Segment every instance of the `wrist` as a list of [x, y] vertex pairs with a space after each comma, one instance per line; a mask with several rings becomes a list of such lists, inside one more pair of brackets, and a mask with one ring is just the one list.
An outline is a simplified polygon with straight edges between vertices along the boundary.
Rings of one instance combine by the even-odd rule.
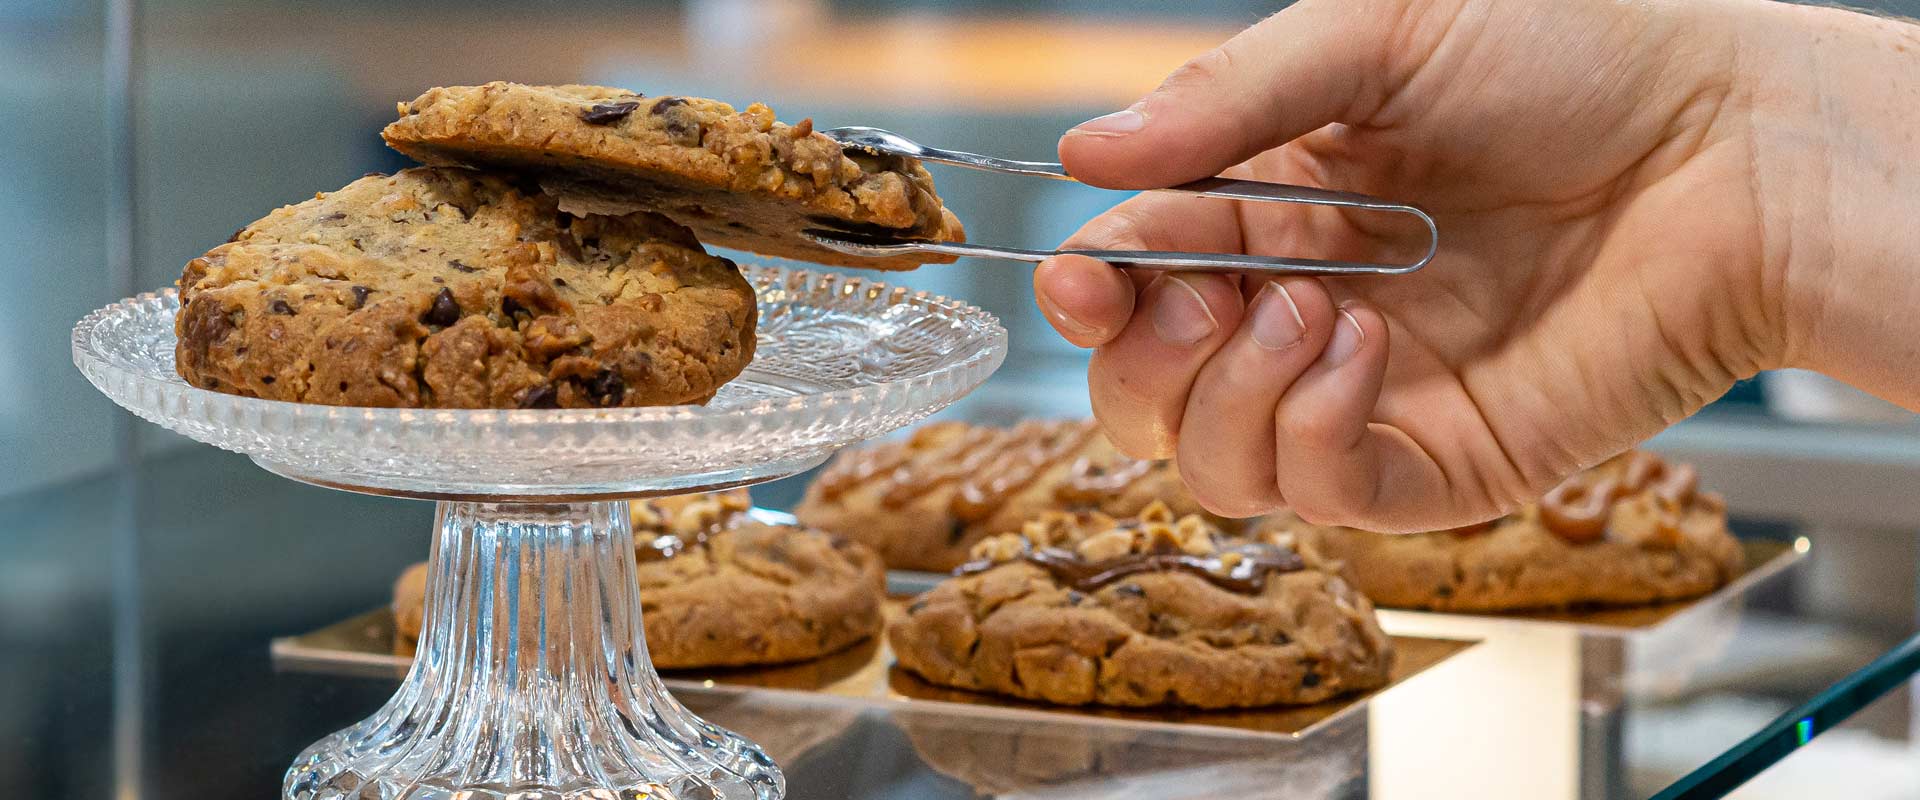
[[1753, 188], [1762, 237], [1761, 284], [1777, 325], [1779, 345], [1766, 366], [1813, 368], [1912, 407], [1920, 398], [1920, 386], [1903, 356], [1915, 331], [1906, 311], [1920, 302], [1920, 285], [1911, 261], [1920, 251], [1920, 229], [1910, 218], [1920, 199], [1920, 173], [1907, 167], [1920, 144], [1920, 29], [1907, 22], [1829, 8], [1769, 4], [1741, 43], [1743, 78], [1751, 82]]

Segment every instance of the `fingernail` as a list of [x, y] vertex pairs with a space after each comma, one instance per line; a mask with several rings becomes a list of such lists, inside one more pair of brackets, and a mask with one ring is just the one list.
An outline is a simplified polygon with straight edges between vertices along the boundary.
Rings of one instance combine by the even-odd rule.
[[1089, 120], [1071, 129], [1070, 133], [1078, 133], [1108, 135], [1121, 135], [1133, 133], [1142, 129], [1146, 121], [1145, 115], [1134, 106], [1126, 109]]
[[1167, 344], [1177, 346], [1191, 346], [1213, 333], [1218, 325], [1199, 292], [1183, 279], [1168, 274], [1156, 279], [1152, 313], [1152, 323], [1159, 338]]
[[1251, 338], [1261, 347], [1268, 350], [1280, 350], [1292, 346], [1302, 338], [1306, 330], [1304, 320], [1290, 295], [1282, 285], [1276, 282], [1268, 282], [1256, 296], [1251, 315]]
[[1098, 333], [1098, 329], [1074, 318], [1053, 302], [1049, 295], [1044, 293], [1036, 293], [1036, 301], [1042, 313], [1050, 322], [1063, 331], [1077, 336], [1090, 337]]
[[1364, 342], [1364, 333], [1355, 317], [1344, 307], [1339, 309], [1340, 319], [1336, 324], [1335, 329], [1322, 357], [1329, 365], [1336, 366], [1346, 363], [1360, 348]]

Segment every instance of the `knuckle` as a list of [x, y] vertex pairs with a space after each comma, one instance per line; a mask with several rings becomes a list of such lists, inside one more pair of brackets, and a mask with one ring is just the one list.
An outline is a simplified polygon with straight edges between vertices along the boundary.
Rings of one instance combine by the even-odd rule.
[[1244, 473], [1222, 469], [1210, 459], [1199, 457], [1183, 447], [1177, 457], [1177, 468], [1182, 481], [1192, 499], [1208, 512], [1225, 518], [1247, 518], [1271, 512], [1282, 505], [1277, 499], [1277, 488], [1254, 485], [1235, 477]]
[[1108, 420], [1129, 418], [1133, 411], [1117, 414], [1112, 406], [1105, 404], [1096, 404], [1095, 417], [1099, 420], [1102, 432], [1111, 444], [1124, 455], [1131, 459], [1154, 460], [1171, 458], [1175, 455], [1170, 445], [1164, 445], [1153, 431], [1151, 425], [1139, 424], [1116, 424]]
[[1070, 238], [1063, 246], [1070, 247], [1105, 249], [1123, 249], [1126, 244], [1139, 241], [1143, 222], [1125, 208], [1117, 208], [1092, 219]]
[[1188, 60], [1168, 75], [1159, 88], [1161, 92], [1176, 91], [1191, 87], [1205, 86], [1216, 82], [1232, 72], [1234, 58], [1229, 47], [1221, 46], [1207, 51]]
[[1332, 419], [1323, 415], [1284, 411], [1278, 415], [1277, 426], [1287, 439], [1306, 449], [1315, 450], [1337, 449], [1343, 445], [1344, 434]]
[[1205, 479], [1189, 479], [1187, 484], [1188, 490], [1195, 502], [1208, 512], [1222, 517], [1238, 518], [1259, 513], [1250, 509], [1257, 504], [1228, 487], [1223, 487], [1220, 481]]
[[1307, 523], [1320, 526], [1335, 526], [1352, 524], [1359, 516], [1354, 509], [1334, 498], [1324, 496], [1318, 492], [1309, 492], [1305, 493], [1289, 492], [1288, 497], [1290, 511]]

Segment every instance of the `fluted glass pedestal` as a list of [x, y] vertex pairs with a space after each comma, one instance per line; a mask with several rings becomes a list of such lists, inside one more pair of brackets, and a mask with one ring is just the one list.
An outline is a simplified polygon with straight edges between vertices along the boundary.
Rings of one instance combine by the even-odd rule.
[[689, 713], [664, 690], [646, 654], [625, 498], [739, 486], [794, 474], [821, 463], [837, 448], [895, 430], [950, 404], [982, 383], [1005, 358], [1006, 332], [992, 316], [966, 304], [852, 277], [751, 267], [743, 270], [759, 295], [759, 338], [754, 362], [705, 406], [550, 410], [457, 410], [330, 407], [238, 397], [190, 387], [174, 373], [174, 320], [180, 304], [172, 291], [131, 298], [94, 312], [73, 329], [73, 361], [98, 390], [135, 414], [194, 439], [249, 455], [263, 468], [297, 480], [349, 491], [438, 500], [440, 509], [419, 657], [398, 693], [375, 715], [306, 749], [286, 776], [286, 798], [518, 800], [726, 800], [782, 796], [781, 773], [756, 746]]
[[757, 746], [690, 713], [666, 692], [647, 656], [626, 501], [545, 505], [442, 502], [431, 560], [425, 618], [415, 663], [396, 695], [376, 715], [307, 748], [287, 775], [284, 796], [298, 800], [401, 798], [424, 800], [641, 800], [767, 800], [784, 794], [782, 773]]

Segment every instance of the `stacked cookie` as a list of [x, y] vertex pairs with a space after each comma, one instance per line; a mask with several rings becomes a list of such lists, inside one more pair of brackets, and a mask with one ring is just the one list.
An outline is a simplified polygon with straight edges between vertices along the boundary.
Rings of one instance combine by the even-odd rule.
[[[863, 545], [813, 529], [754, 521], [745, 490], [633, 502], [632, 511], [644, 627], [651, 659], [661, 669], [771, 664], [805, 660], [839, 651], [880, 631], [885, 576], [878, 557]], [[423, 562], [408, 569], [395, 584], [393, 607], [397, 632], [407, 647], [418, 638], [422, 623], [427, 565]]]
[[943, 239], [961, 238], [960, 224], [943, 207], [923, 166], [911, 160], [847, 154], [807, 122], [783, 125], [764, 104], [739, 111], [716, 101], [584, 86], [537, 87], [495, 82], [483, 86], [436, 88], [399, 107], [401, 116], [382, 133], [390, 145], [431, 165], [367, 178], [271, 213], [187, 265], [179, 282], [182, 307], [176, 321], [178, 373], [194, 386], [241, 395], [330, 405], [457, 408], [573, 408], [703, 403], [744, 369], [754, 353], [756, 296], [734, 263], [706, 253], [700, 241], [827, 263], [893, 268], [917, 266], [913, 256], [855, 261], [799, 237], [801, 229], [824, 227]]

